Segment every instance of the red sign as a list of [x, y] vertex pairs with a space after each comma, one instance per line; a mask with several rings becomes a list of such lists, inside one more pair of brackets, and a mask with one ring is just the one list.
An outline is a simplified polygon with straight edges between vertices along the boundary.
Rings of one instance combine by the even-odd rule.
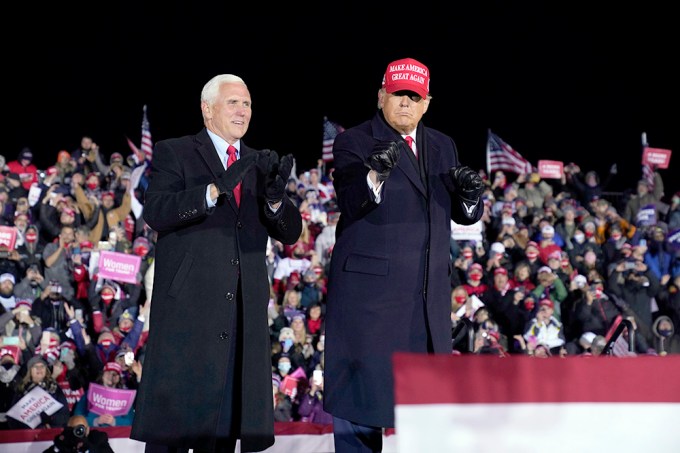
[[538, 160], [538, 171], [541, 178], [548, 179], [559, 179], [562, 177], [564, 164], [560, 161], [548, 160]]
[[17, 231], [16, 227], [12, 226], [0, 226], [0, 245], [5, 245], [9, 251], [14, 250], [15, 246]]
[[672, 150], [655, 148], [645, 147], [643, 151], [642, 164], [652, 165], [660, 169], [665, 169], [669, 166]]

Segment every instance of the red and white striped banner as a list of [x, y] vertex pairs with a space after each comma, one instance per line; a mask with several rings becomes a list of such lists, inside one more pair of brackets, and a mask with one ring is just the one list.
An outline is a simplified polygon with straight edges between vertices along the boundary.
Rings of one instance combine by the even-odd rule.
[[524, 453], [539, 451], [562, 452], [641, 452], [653, 447], [655, 451], [680, 451], [680, 435], [675, 431], [680, 410], [680, 356], [652, 357], [579, 357], [539, 359], [526, 356], [514, 356], [504, 359], [492, 356], [434, 356], [401, 353], [394, 356], [396, 436], [399, 452], [422, 451], [518, 452]]

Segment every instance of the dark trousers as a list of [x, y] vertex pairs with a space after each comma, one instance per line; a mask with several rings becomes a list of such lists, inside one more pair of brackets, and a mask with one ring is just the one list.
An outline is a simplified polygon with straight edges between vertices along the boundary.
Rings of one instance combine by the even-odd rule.
[[380, 453], [382, 450], [382, 428], [358, 424], [338, 417], [333, 417], [334, 437], [335, 453]]

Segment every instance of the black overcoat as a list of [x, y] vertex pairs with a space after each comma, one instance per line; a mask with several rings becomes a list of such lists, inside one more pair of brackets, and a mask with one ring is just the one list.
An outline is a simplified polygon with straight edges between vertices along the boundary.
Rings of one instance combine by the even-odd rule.
[[[325, 410], [333, 415], [361, 424], [384, 427], [394, 427], [394, 408], [392, 354], [396, 351], [423, 353], [429, 352], [451, 354], [450, 279], [452, 268], [450, 256], [451, 220], [464, 224], [472, 224], [481, 217], [482, 209], [477, 209], [472, 219], [462, 214], [462, 207], [450, 183], [449, 168], [459, 165], [456, 146], [450, 137], [420, 124], [417, 130], [418, 161], [413, 155], [400, 134], [389, 126], [379, 111], [374, 118], [338, 135], [334, 143], [334, 184], [341, 213], [330, 267], [325, 338]], [[382, 188], [382, 203], [376, 204], [367, 187], [367, 169], [364, 164], [377, 143], [391, 141], [399, 142], [401, 158]]]
[[[271, 349], [267, 318], [269, 290], [265, 259], [268, 235], [286, 244], [293, 244], [301, 234], [301, 219], [298, 209], [287, 198], [274, 216], [264, 200], [264, 177], [254, 166], [243, 178], [240, 209], [233, 198], [220, 196], [216, 207], [208, 210], [206, 206], [206, 188], [224, 169], [205, 127], [196, 135], [161, 141], [155, 145], [149, 188], [145, 196], [143, 218], [158, 234], [155, 256], [155, 272], [151, 305], [149, 334], [131, 438], [147, 442], [189, 448], [213, 449], [219, 421], [235, 404], [224, 388], [229, 366], [235, 369], [240, 411], [232, 417], [238, 421], [242, 451], [259, 451], [267, 448], [274, 443], [271, 383]], [[231, 342], [235, 342], [242, 363], [229, 363], [227, 359]], [[256, 152], [241, 141], [241, 157]], [[233, 325], [239, 325], [239, 335], [234, 335]], [[240, 273], [240, 298], [237, 291]]]

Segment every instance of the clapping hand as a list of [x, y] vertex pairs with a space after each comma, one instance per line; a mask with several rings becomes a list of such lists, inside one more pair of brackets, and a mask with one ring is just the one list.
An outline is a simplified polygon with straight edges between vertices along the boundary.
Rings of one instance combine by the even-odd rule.
[[229, 166], [225, 172], [223, 173], [216, 179], [215, 184], [220, 194], [226, 193], [232, 196], [233, 194], [233, 190], [242, 180], [245, 175], [256, 162], [260, 153], [251, 152], [243, 156]]
[[392, 141], [393, 142], [378, 142], [374, 147], [365, 164], [369, 169], [375, 171], [377, 175], [377, 179], [378, 183], [387, 180], [391, 172], [398, 163], [400, 155], [399, 147], [396, 142]]
[[270, 150], [262, 150], [260, 161], [257, 165], [265, 175], [265, 197], [268, 202], [274, 204], [279, 202], [284, 198], [286, 185], [291, 173], [294, 161], [292, 154], [289, 154], [279, 157], [276, 151]]

